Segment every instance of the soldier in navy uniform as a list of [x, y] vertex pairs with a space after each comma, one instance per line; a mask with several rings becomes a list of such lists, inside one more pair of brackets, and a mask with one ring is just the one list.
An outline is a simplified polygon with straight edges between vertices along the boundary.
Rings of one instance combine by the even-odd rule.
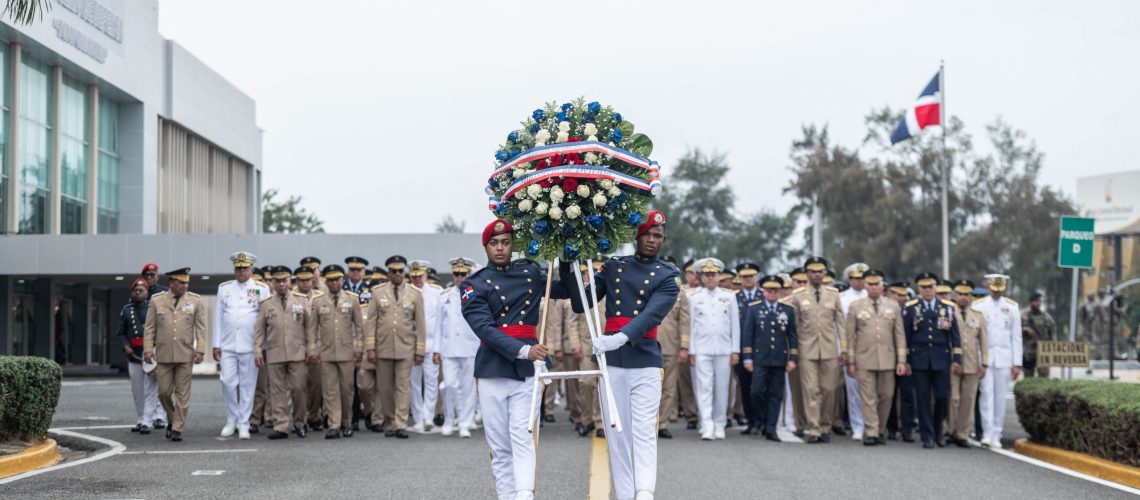
[[785, 375], [795, 370], [798, 356], [798, 346], [795, 325], [794, 308], [779, 301], [779, 295], [784, 283], [778, 276], [768, 275], [759, 279], [763, 297], [747, 303], [742, 326], [742, 353], [744, 370], [751, 373], [751, 404], [753, 419], [748, 423], [751, 435], [762, 435], [770, 441], [780, 442], [776, 429], [784, 388]]
[[137, 417], [137, 423], [130, 431], [146, 435], [154, 428], [164, 428], [166, 415], [157, 398], [157, 382], [154, 372], [146, 372], [142, 364], [143, 358], [144, 328], [149, 301], [149, 284], [146, 278], [140, 277], [132, 281], [130, 301], [122, 308], [119, 320], [117, 336], [128, 362], [130, 380]]
[[140, 276], [146, 279], [148, 286], [148, 299], [154, 295], [169, 290], [169, 287], [163, 285], [158, 282], [158, 268], [157, 264], [153, 262], [146, 263], [140, 272]]
[[[665, 214], [653, 209], [636, 229], [636, 255], [608, 259], [596, 274], [594, 292], [600, 301], [606, 297], [604, 335], [593, 341], [594, 353], [605, 353], [610, 383], [623, 431], [606, 435], [615, 494], [619, 498], [652, 499], [655, 490], [657, 467], [657, 417], [660, 405], [663, 359], [660, 345], [657, 339], [657, 327], [677, 302], [679, 271], [671, 264], [659, 258], [658, 254], [665, 239]], [[585, 310], [569, 263], [563, 263], [561, 271], [562, 281], [570, 298], [574, 312], [582, 314]], [[608, 408], [603, 405], [602, 412], [606, 425], [610, 425]]]
[[[509, 222], [498, 218], [486, 226], [482, 234], [482, 241], [489, 265], [472, 274], [463, 282], [461, 291], [462, 313], [470, 328], [482, 342], [475, 355], [474, 374], [478, 381], [478, 393], [486, 439], [491, 450], [493, 472], [498, 498], [533, 499], [535, 475], [535, 444], [532, 435], [527, 432], [528, 422], [536, 416], [530, 413], [535, 362], [545, 360], [548, 367], [552, 366], [546, 346], [537, 343], [537, 330], [546, 277], [541, 268], [532, 261], [522, 259], [511, 261], [513, 228]], [[561, 286], [554, 286], [551, 293], [551, 299], [568, 298]]]
[[[953, 302], [937, 299], [935, 287], [938, 283], [937, 276], [929, 272], [918, 275], [915, 280], [919, 290], [919, 298], [908, 301], [903, 310], [903, 322], [907, 340], [908, 358], [908, 367], [912, 373], [912, 383], [915, 390], [921, 438], [923, 442], [923, 448], [943, 447], [948, 443], [942, 432], [942, 425], [948, 413], [950, 394], [950, 375], [960, 370], [961, 355], [960, 336], [955, 310], [956, 306]], [[930, 399], [932, 392], [934, 397], [933, 412]]]
[[[755, 262], [746, 262], [736, 266], [737, 277], [740, 281], [740, 289], [736, 292], [736, 296], [742, 327], [746, 312], [750, 303], [761, 299], [761, 293], [757, 280], [760, 269]], [[753, 430], [753, 424], [757, 422], [755, 409], [752, 405], [752, 385], [753, 375], [746, 371], [743, 361], [746, 357], [741, 355], [741, 362], [734, 366], [734, 370], [738, 383], [739, 392], [736, 396], [744, 413], [747, 427], [740, 434], [745, 435], [751, 434]], [[741, 336], [741, 350], [746, 346]]]

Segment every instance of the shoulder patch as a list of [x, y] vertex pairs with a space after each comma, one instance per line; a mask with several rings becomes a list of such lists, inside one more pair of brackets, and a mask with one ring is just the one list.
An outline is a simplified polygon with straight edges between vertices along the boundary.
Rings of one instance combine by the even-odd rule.
[[294, 296], [304, 298], [310, 298], [306, 295], [301, 293], [294, 290], [290, 293]]
[[953, 307], [957, 307], [957, 304], [949, 300], [945, 299], [939, 299], [940, 302], [946, 305]]
[[421, 289], [413, 284], [409, 283], [406, 285], [411, 289], [422, 293], [422, 289]]
[[326, 295], [326, 292], [323, 290], [316, 290], [312, 298], [317, 298]]
[[919, 300], [917, 299], [911, 299], [905, 303], [905, 307], [909, 307], [911, 306], [919, 303]]
[[189, 291], [187, 291], [186, 294], [188, 296], [196, 298], [200, 298], [201, 296], [197, 293]]

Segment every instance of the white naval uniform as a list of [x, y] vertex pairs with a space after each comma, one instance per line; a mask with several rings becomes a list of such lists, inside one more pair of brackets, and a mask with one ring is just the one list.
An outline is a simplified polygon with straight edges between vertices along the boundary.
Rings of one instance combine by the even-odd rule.
[[444, 397], [445, 428], [456, 428], [469, 430], [473, 427], [476, 401], [474, 370], [474, 361], [480, 342], [462, 315], [460, 292], [456, 287], [446, 289], [441, 297], [439, 349], [442, 356], [442, 367], [445, 386]]
[[971, 307], [976, 310], [982, 312], [986, 319], [989, 350], [989, 366], [985, 376], [979, 381], [981, 388], [979, 406], [982, 422], [983, 439], [987, 439], [995, 445], [999, 445], [1004, 423], [1006, 398], [1012, 379], [1011, 367], [1022, 366], [1023, 359], [1022, 330], [1020, 310], [1017, 303], [1005, 297], [995, 301], [991, 295], [974, 302]]
[[694, 375], [694, 384], [701, 423], [700, 428], [702, 435], [712, 433], [721, 438], [725, 430], [731, 370], [730, 355], [740, 351], [740, 327], [739, 310], [734, 292], [718, 288], [712, 290], [701, 288], [689, 296], [691, 328], [690, 341], [690, 355], [696, 356], [696, 371]]
[[244, 283], [233, 280], [222, 283], [218, 287], [213, 326], [213, 347], [221, 349], [221, 370], [220, 377], [227, 414], [227, 423], [236, 425], [240, 429], [248, 429], [258, 374], [258, 370], [254, 362], [254, 328], [261, 301], [270, 296], [269, 286], [248, 278]]
[[439, 374], [440, 366], [432, 363], [432, 354], [438, 351], [440, 328], [440, 306], [442, 291], [440, 287], [426, 283], [422, 290], [425, 323], [426, 327], [424, 361], [421, 365], [413, 365], [411, 376], [411, 400], [412, 420], [413, 424], [430, 424], [434, 418], [439, 390]]
[[[843, 368], [847, 401], [847, 407], [848, 415], [854, 437], [858, 438], [864, 435], [865, 427], [859, 390], [858, 378], [849, 376]], [[841, 311], [846, 319], [850, 304], [856, 300], [867, 296], [867, 289], [859, 290], [850, 288], [840, 294]], [[837, 341], [837, 349], [842, 349]]]

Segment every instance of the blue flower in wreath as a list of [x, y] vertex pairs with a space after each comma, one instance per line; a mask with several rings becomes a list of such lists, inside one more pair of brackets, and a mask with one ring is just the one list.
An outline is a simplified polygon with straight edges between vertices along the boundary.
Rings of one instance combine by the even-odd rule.
[[489, 186], [493, 189], [497, 188], [499, 187], [499, 183], [497, 179], [493, 178], [492, 177], [489, 181]]
[[507, 214], [509, 210], [509, 208], [506, 203], [501, 203], [497, 206], [496, 211], [501, 216]]
[[540, 128], [539, 124], [536, 122], [537, 123], [532, 123], [529, 128], [529, 131], [532, 135], [537, 133]]
[[556, 113], [555, 117], [557, 122], [567, 121], [567, 116], [565, 112], [564, 111], [560, 111]]
[[628, 194], [625, 190], [624, 192], [624, 187], [622, 187], [623, 191], [614, 199], [616, 199], [618, 203], [624, 203], [628, 198]]
[[565, 227], [564, 225], [562, 232], [564, 236], [569, 237], [574, 235], [574, 229], [571, 225], [566, 225]]
[[532, 114], [532, 116], [536, 122], [541, 122], [545, 116], [544, 111], [540, 108], [541, 109], [536, 109]]
[[510, 157], [510, 156], [507, 151], [503, 150], [502, 150], [495, 152], [495, 157], [498, 161], [503, 162], [507, 161]]
[[591, 102], [587, 105], [587, 111], [591, 114], [597, 114], [602, 109], [601, 104], [595, 101]]
[[527, 246], [526, 253], [533, 256], [539, 254], [539, 242], [535, 240], [531, 240]]
[[517, 142], [518, 138], [518, 135], [517, 131], [511, 131], [508, 135], [508, 136], [507, 140], [512, 143]]
[[603, 238], [598, 241], [598, 247], [600, 252], [604, 253], [609, 251], [611, 247], [611, 243], [609, 239]]
[[611, 142], [615, 143], [620, 143], [623, 137], [623, 135], [620, 129], [615, 128], [611, 130], [610, 138]]
[[584, 123], [596, 123], [596, 116], [592, 114], [586, 114], [584, 118]]
[[620, 203], [620, 200], [617, 198], [611, 198], [606, 204], [605, 209], [606, 207], [607, 212], [614, 212]]
[[575, 259], [579, 255], [579, 251], [572, 246], [574, 245], [567, 243], [564, 248], [564, 255], [567, 259], [571, 260]]
[[628, 219], [629, 224], [635, 226], [639, 225], [642, 220], [642, 215], [638, 212], [634, 212], [629, 214]]
[[563, 103], [561, 107], [562, 112], [567, 112], [571, 110], [574, 106], [570, 103]]
[[602, 217], [596, 214], [591, 214], [585, 219], [588, 224], [594, 229], [599, 231], [602, 229], [604, 221], [603, 221]]
[[619, 124], [623, 121], [622, 114], [616, 112], [612, 114], [612, 119], [615, 124]]
[[541, 219], [536, 221], [534, 227], [534, 233], [541, 235], [546, 234], [550, 228], [550, 222], [546, 219]]

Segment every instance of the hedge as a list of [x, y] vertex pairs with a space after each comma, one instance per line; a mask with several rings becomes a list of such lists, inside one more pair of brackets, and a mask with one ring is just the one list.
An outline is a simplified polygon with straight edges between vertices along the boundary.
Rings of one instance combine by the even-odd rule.
[[12, 441], [37, 442], [46, 437], [59, 398], [62, 375], [62, 371], [59, 365], [50, 359], [34, 356], [0, 356], [0, 442]]
[[1015, 385], [1016, 409], [1020, 422], [1035, 443], [1087, 454], [1135, 467], [1140, 465], [1140, 384], [1106, 381], [1067, 381], [1034, 378], [1021, 381]]

